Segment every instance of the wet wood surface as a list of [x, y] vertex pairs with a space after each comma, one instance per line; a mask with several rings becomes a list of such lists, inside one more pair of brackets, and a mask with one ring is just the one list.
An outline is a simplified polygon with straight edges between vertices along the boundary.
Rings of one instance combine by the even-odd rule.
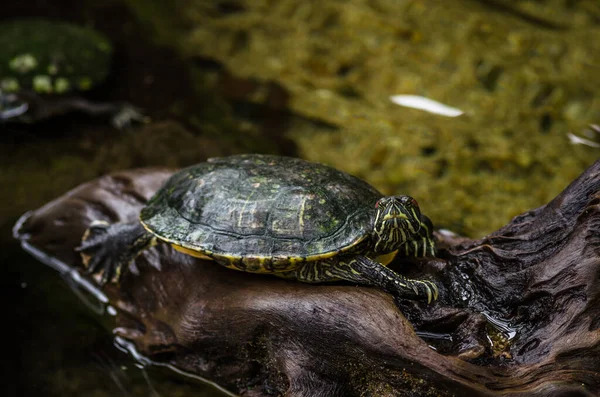
[[[309, 285], [268, 276], [247, 274], [224, 268], [215, 263], [190, 257], [161, 244], [139, 256], [118, 285], [107, 285], [102, 289], [117, 312], [111, 332], [133, 343], [139, 353], [157, 362], [169, 363], [185, 371], [213, 380], [242, 396], [452, 396], [600, 396], [600, 162], [595, 163], [549, 204], [514, 217], [506, 226], [484, 238], [475, 241], [445, 233], [437, 233], [441, 259], [424, 263], [392, 263], [396, 270], [412, 276], [427, 274], [440, 285], [440, 300], [431, 306], [421, 302], [396, 301], [384, 291], [345, 284]], [[146, 169], [115, 173], [77, 188], [32, 213], [17, 231], [17, 237], [83, 272], [80, 258], [74, 250], [90, 222], [98, 218], [111, 222], [135, 220], [142, 205], [171, 174], [168, 170]]]

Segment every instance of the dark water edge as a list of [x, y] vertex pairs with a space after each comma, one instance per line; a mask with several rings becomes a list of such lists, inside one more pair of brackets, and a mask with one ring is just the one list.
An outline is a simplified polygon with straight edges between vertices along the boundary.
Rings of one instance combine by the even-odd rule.
[[[0, 366], [0, 396], [155, 396], [223, 396], [215, 388], [192, 379], [187, 379], [167, 369], [142, 366], [128, 354], [115, 347], [113, 337], [104, 325], [105, 320], [86, 307], [72, 291], [58, 273], [29, 256], [11, 236], [11, 227], [24, 211], [36, 208], [79, 183], [105, 172], [112, 167], [124, 168], [111, 161], [106, 162], [105, 170], [82, 169], [77, 163], [88, 161], [100, 152], [104, 144], [125, 139], [136, 141], [135, 133], [115, 130], [109, 125], [74, 114], [32, 126], [0, 124], [0, 173], [6, 186], [1, 189], [8, 194], [0, 196], [0, 265], [4, 272], [0, 282], [3, 306], [5, 347]], [[194, 107], [195, 100], [186, 74], [171, 51], [155, 47], [139, 38], [147, 37], [121, 2], [111, 1], [100, 3], [92, 1], [73, 2], [66, 0], [51, 1], [31, 0], [3, 4], [0, 21], [24, 17], [41, 17], [94, 26], [109, 35], [115, 46], [115, 67], [107, 82], [90, 94], [91, 98], [128, 100], [142, 108], [156, 120], [160, 120], [176, 99]], [[134, 158], [124, 167], [150, 165], [146, 158]], [[146, 85], [142, 79], [148, 75], [158, 76], [156, 84]], [[46, 176], [29, 178], [41, 170], [48, 169]], [[168, 81], [164, 80], [165, 75], [176, 76]], [[134, 44], [136, 52], [127, 51]], [[103, 149], [110, 152], [110, 144]], [[158, 164], [161, 153], [156, 153]]]
[[126, 352], [116, 346], [112, 336], [103, 325], [107, 320], [96, 314], [79, 299], [57, 272], [42, 264], [24, 252], [17, 242], [6, 242], [0, 255], [0, 263], [5, 271], [1, 284], [4, 299], [2, 304], [5, 317], [3, 334], [7, 342], [7, 346], [2, 363], [0, 395], [5, 396], [163, 396], [225, 396], [211, 385], [205, 385], [199, 380], [187, 379], [167, 369], [143, 365]]

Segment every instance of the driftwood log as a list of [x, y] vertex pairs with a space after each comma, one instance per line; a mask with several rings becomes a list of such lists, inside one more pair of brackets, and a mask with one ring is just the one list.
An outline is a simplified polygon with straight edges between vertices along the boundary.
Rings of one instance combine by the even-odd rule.
[[[188, 257], [162, 244], [146, 252], [136, 260], [119, 285], [107, 285], [102, 289], [116, 313], [113, 332], [133, 345], [140, 354], [156, 362], [165, 363], [212, 380], [240, 395], [340, 396], [600, 396], [600, 162], [596, 163], [547, 205], [515, 217], [507, 226], [478, 241], [437, 233], [441, 259], [423, 264], [393, 264], [398, 271], [427, 273], [440, 285], [441, 299], [433, 305], [395, 300], [380, 290], [349, 285], [307, 285], [270, 276], [251, 275], [223, 268], [212, 262]], [[138, 170], [116, 173], [81, 186], [24, 217], [14, 230], [25, 246], [37, 248], [67, 264], [83, 275], [80, 258], [74, 251], [91, 220], [134, 221], [142, 205], [171, 173], [164, 170]]]

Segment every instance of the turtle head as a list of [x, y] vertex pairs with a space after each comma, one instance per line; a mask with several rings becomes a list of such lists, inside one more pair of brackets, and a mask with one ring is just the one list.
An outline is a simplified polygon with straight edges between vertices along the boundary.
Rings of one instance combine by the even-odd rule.
[[374, 249], [375, 253], [387, 253], [395, 251], [399, 248], [406, 242], [412, 239], [418, 234], [421, 227], [421, 213], [418, 204], [415, 199], [409, 196], [390, 196], [379, 199], [376, 204], [376, 212], [373, 230], [374, 244]]

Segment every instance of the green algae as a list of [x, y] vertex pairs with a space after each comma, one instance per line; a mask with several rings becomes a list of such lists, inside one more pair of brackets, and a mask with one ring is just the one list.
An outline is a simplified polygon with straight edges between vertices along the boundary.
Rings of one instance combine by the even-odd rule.
[[[160, 15], [149, 15], [144, 2], [129, 0], [130, 7], [153, 26], [161, 42], [169, 42], [183, 54], [217, 59], [238, 76], [277, 83], [289, 93], [288, 108], [304, 118], [320, 121], [314, 124], [299, 120], [291, 125], [290, 137], [297, 143], [302, 157], [328, 163], [368, 180], [387, 194], [409, 193], [417, 198], [436, 225], [474, 236], [485, 234], [505, 224], [512, 216], [547, 202], [599, 155], [594, 149], [569, 145], [566, 133], [579, 131], [600, 118], [595, 92], [600, 88], [596, 65], [600, 64], [600, 29], [594, 23], [599, 8], [592, 2], [524, 2], [490, 1], [447, 2], [414, 0], [305, 2], [293, 0], [255, 1], [207, 2], [175, 1], [183, 30], [163, 31]], [[422, 95], [462, 109], [466, 115], [451, 119], [397, 106], [389, 101], [390, 94]]]

